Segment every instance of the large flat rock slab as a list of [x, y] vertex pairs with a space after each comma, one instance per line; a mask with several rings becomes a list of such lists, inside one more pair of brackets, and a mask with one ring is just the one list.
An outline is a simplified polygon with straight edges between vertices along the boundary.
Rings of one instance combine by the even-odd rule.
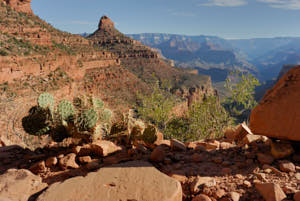
[[296, 66], [287, 72], [276, 84], [272, 89], [268, 91], [262, 100], [257, 107], [255, 107], [251, 114], [250, 121], [250, 125], [251, 131], [255, 134], [262, 135], [279, 139], [287, 140], [300, 141], [300, 84], [300, 66]]
[[39, 196], [38, 201], [51, 201], [55, 200], [66, 201], [124, 201], [130, 200], [147, 201], [182, 201], [182, 193], [181, 184], [177, 181], [160, 172], [148, 162], [136, 161], [129, 162], [102, 168], [96, 172], [90, 173], [84, 177], [78, 177], [72, 178], [61, 183], [56, 183], [50, 186], [44, 193]]
[[22, 169], [19, 170], [15, 169], [9, 169], [5, 174], [1, 175], [0, 176], [0, 200], [3, 201], [28, 201], [28, 200], [33, 194], [37, 193], [47, 187], [47, 184], [43, 183], [42, 182], [42, 178], [31, 173], [30, 171]]

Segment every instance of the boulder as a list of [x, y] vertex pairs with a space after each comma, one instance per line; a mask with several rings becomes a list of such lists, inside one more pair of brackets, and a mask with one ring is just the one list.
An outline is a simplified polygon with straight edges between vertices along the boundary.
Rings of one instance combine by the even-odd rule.
[[161, 146], [159, 146], [155, 148], [152, 152], [150, 156], [151, 161], [158, 162], [163, 162], [165, 158], [165, 154], [166, 155], [163, 147]]
[[46, 170], [45, 162], [43, 161], [39, 161], [41, 162], [38, 162], [34, 164], [29, 168], [32, 173], [36, 174], [45, 172]]
[[79, 157], [78, 159], [81, 164], [86, 164], [92, 162], [92, 160], [90, 156], [81, 156], [83, 157]]
[[262, 140], [262, 136], [259, 135], [247, 134], [239, 143], [240, 146], [243, 146], [247, 144], [248, 145], [252, 143], [257, 141]]
[[281, 171], [289, 173], [290, 172], [296, 172], [296, 168], [294, 164], [292, 162], [288, 161], [280, 161], [280, 163], [279, 167]]
[[186, 147], [184, 143], [183, 143], [178, 140], [174, 139], [173, 138], [170, 142], [171, 149], [177, 151], [186, 151]]
[[197, 193], [202, 189], [200, 188], [204, 186], [208, 187], [211, 187], [216, 186], [216, 182], [214, 178], [210, 177], [198, 177], [191, 183], [190, 187], [190, 191], [195, 194], [196, 193]]
[[176, 172], [176, 171], [172, 173], [169, 175], [169, 176], [181, 183], [183, 184], [187, 182], [188, 178], [184, 175], [184, 172], [180, 171]]
[[206, 195], [204, 194], [200, 194], [198, 195], [191, 200], [193, 201], [213, 201]]
[[219, 199], [226, 195], [226, 193], [224, 189], [218, 188], [217, 189], [217, 190], [213, 192], [213, 197], [217, 199]]
[[291, 144], [290, 143], [276, 142], [272, 142], [271, 145], [271, 154], [277, 159], [279, 159], [287, 157], [294, 153], [294, 150]]
[[253, 134], [249, 128], [245, 123], [241, 123], [243, 124], [240, 124], [235, 127], [229, 127], [225, 129], [225, 137], [228, 139], [233, 140], [237, 140], [239, 141], [243, 139], [247, 134], [251, 134], [251, 135]]
[[239, 193], [235, 192], [231, 192], [228, 194], [228, 198], [229, 196], [230, 200], [235, 201], [239, 201], [241, 196], [240, 195]]
[[300, 201], [300, 191], [296, 193], [294, 195], [294, 201]]
[[45, 163], [46, 167], [51, 167], [56, 165], [58, 161], [56, 157], [49, 157], [46, 161]]
[[233, 128], [235, 127], [227, 127], [224, 132], [224, 135], [227, 139], [234, 140], [236, 139], [237, 132], [236, 131], [237, 127]]
[[160, 145], [164, 145], [170, 147], [171, 145], [171, 144], [170, 140], [163, 140], [159, 141], [156, 141], [154, 144], [158, 146]]
[[256, 182], [255, 187], [257, 190], [262, 196], [266, 201], [281, 201], [286, 198], [286, 196], [285, 194], [278, 184], [270, 183], [257, 183]]
[[5, 174], [1, 175], [0, 176], [0, 200], [3, 201], [28, 201], [29, 197], [34, 194], [42, 190], [47, 187], [47, 184], [43, 183], [42, 182], [42, 178], [31, 173], [30, 171], [22, 169], [16, 170], [18, 169], [9, 169]]
[[122, 148], [109, 141], [108, 141], [102, 140], [104, 141], [99, 141], [92, 144], [91, 145], [91, 149], [93, 153], [99, 156], [101, 156], [105, 157], [111, 154], [121, 150]]
[[59, 162], [60, 167], [64, 170], [67, 169], [74, 169], [79, 168], [79, 166], [76, 162], [75, 160], [76, 156], [76, 154], [72, 153], [69, 154], [60, 159]]
[[262, 164], [272, 164], [274, 160], [273, 156], [272, 156], [268, 154], [261, 153], [257, 153], [257, 157], [258, 161]]
[[177, 181], [160, 172], [154, 167], [150, 163], [138, 161], [129, 162], [102, 168], [96, 172], [90, 173], [84, 177], [77, 177], [69, 179], [61, 183], [56, 183], [52, 185], [43, 193], [39, 196], [38, 201], [51, 201], [59, 199], [61, 201], [70, 201], [68, 200], [77, 201], [92, 201], [125, 200], [135, 200], [152, 201], [156, 200], [165, 201], [182, 201], [182, 193], [181, 184]]
[[93, 160], [85, 165], [84, 167], [89, 170], [92, 171], [100, 168], [101, 166], [100, 161], [96, 159], [97, 160]]
[[223, 149], [230, 149], [234, 147], [235, 147], [235, 145], [231, 143], [227, 142], [221, 142], [220, 144], [220, 148]]
[[220, 145], [220, 142], [216, 140], [211, 140], [213, 141], [206, 142], [205, 147], [206, 150], [208, 151], [215, 150], [219, 149]]
[[250, 120], [250, 127], [253, 133], [270, 137], [280, 139], [287, 140], [300, 141], [300, 136], [299, 132], [300, 128], [300, 110], [296, 109], [300, 107], [300, 66], [296, 66], [287, 72], [276, 84], [272, 89], [267, 92], [261, 102], [252, 110]]
[[189, 144], [188, 146], [193, 148], [194, 149], [198, 151], [211, 151], [216, 150], [220, 148], [220, 144], [221, 144], [219, 141], [215, 140], [211, 140], [207, 141], [205, 140], [202, 140], [198, 141], [190, 143]]

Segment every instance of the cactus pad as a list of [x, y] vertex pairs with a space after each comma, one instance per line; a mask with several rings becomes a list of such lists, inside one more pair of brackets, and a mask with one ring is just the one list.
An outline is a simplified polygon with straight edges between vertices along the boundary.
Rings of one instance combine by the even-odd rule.
[[67, 100], [64, 100], [60, 101], [60, 102], [58, 106], [58, 113], [61, 119], [61, 120], [68, 121], [73, 119], [75, 115], [74, 107], [73, 106], [71, 102]]
[[148, 125], [145, 129], [142, 136], [142, 139], [145, 143], [152, 144], [157, 140], [157, 132], [158, 132], [156, 127], [153, 125]]
[[98, 120], [98, 116], [97, 112], [93, 109], [90, 109], [83, 112], [79, 115], [78, 121], [79, 127], [81, 131], [86, 131], [95, 127]]
[[39, 107], [44, 108], [42, 109], [46, 109], [48, 108], [52, 109], [54, 104], [54, 99], [52, 95], [48, 93], [42, 93], [38, 98], [38, 103]]

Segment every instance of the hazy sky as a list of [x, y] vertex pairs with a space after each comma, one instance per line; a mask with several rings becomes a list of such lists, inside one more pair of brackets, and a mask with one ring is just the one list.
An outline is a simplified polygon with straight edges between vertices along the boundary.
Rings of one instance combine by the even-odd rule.
[[74, 33], [93, 32], [97, 27], [99, 20], [102, 15], [107, 15], [116, 23], [116, 27], [123, 33], [173, 33], [191, 35], [213, 35], [228, 38], [243, 38], [264, 37], [287, 36], [300, 36], [300, 0], [53, 0], [49, 1], [43, 0], [32, 0], [32, 7], [35, 13], [43, 19], [62, 30]]

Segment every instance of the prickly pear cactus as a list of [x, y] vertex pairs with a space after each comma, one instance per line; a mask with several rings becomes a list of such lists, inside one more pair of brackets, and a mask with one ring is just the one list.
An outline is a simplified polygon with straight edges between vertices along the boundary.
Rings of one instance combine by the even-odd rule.
[[84, 101], [82, 97], [75, 97], [73, 100], [73, 105], [77, 108], [79, 109], [84, 107], [85, 103], [84, 105]]
[[93, 133], [91, 133], [91, 140], [94, 141], [102, 138], [104, 131], [104, 129], [102, 125], [100, 124], [101, 125], [97, 125], [94, 129]]
[[101, 99], [97, 98], [92, 98], [92, 104], [95, 110], [99, 110], [103, 108], [104, 107], [104, 103]]
[[49, 108], [50, 110], [53, 109], [54, 105], [54, 99], [52, 95], [48, 93], [42, 93], [38, 98], [38, 103], [39, 107], [44, 108], [42, 109], [46, 109]]
[[157, 140], [157, 132], [158, 132], [156, 127], [153, 125], [148, 125], [145, 129], [142, 136], [142, 139], [145, 143], [152, 144]]
[[67, 100], [64, 100], [60, 101], [60, 102], [58, 106], [58, 113], [60, 117], [61, 120], [65, 121], [69, 121], [73, 119], [75, 115], [75, 113], [74, 108], [71, 102]]
[[97, 112], [93, 109], [90, 109], [83, 112], [79, 115], [78, 120], [79, 129], [82, 131], [86, 131], [91, 129], [95, 127], [98, 120], [98, 116]]
[[111, 121], [112, 115], [112, 111], [108, 109], [104, 109], [101, 113], [101, 118], [100, 116], [101, 122], [107, 123], [110, 123]]
[[141, 138], [143, 132], [141, 131], [144, 129], [137, 125], [133, 127], [129, 135], [129, 139], [132, 141], [139, 140], [137, 139]]

